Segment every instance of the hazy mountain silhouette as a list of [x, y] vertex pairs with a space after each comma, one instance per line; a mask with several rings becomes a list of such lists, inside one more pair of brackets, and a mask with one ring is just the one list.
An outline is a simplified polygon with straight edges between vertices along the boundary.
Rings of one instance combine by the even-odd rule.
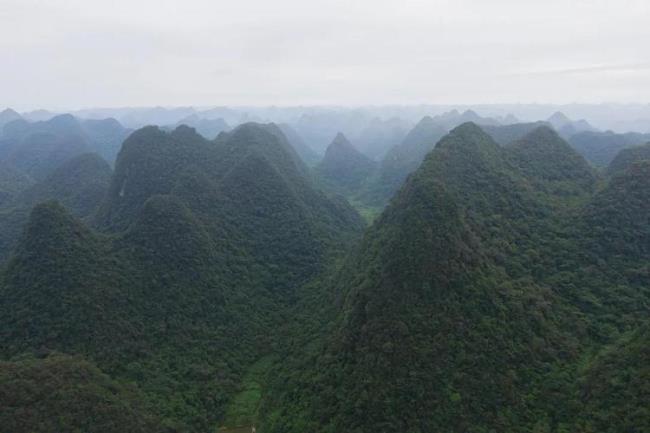
[[363, 185], [373, 174], [377, 167], [376, 163], [360, 152], [352, 145], [342, 133], [338, 133], [328, 147], [324, 157], [316, 168], [316, 173], [325, 184], [333, 190], [343, 193], [350, 193], [358, 191]]

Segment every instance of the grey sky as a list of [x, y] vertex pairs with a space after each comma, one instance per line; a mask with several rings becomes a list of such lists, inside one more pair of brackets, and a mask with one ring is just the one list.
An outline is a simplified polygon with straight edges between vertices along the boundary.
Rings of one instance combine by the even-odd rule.
[[573, 102], [650, 102], [650, 1], [646, 0], [490, 0], [385, 1], [381, 0], [192, 0], [176, 1], [154, 0], [0, 0], [0, 106], [12, 106], [19, 109], [138, 105], [339, 104], [489, 103], [524, 102], [562, 103]]

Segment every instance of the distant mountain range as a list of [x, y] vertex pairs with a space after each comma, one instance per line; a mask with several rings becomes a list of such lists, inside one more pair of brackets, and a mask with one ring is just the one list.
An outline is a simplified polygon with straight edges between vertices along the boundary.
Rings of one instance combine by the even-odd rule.
[[114, 119], [92, 120], [78, 119], [68, 114], [56, 116], [46, 121], [30, 122], [21, 118], [5, 124], [0, 135], [0, 160], [15, 166], [31, 176], [42, 178], [68, 158], [88, 152], [96, 152], [112, 164], [122, 143], [131, 131], [125, 128]]
[[[595, 167], [599, 147], [588, 142], [580, 149], [574, 137], [616, 135], [584, 130], [565, 141], [566, 125], [582, 126], [559, 115], [542, 122], [518, 123], [511, 117], [482, 117], [470, 111], [423, 117], [378, 162], [362, 152], [354, 138], [374, 136], [362, 124], [389, 134], [377, 147], [365, 141], [363, 149], [381, 149], [401, 136], [400, 122], [367, 119], [350, 127], [357, 135], [330, 131], [346, 117], [330, 113], [322, 119], [313, 109], [301, 122], [230, 124], [233, 113], [222, 107], [203, 117], [181, 110], [163, 126], [146, 126], [131, 132], [115, 120], [83, 120], [68, 114], [43, 121], [11, 120], [4, 124], [0, 156], [0, 425], [14, 433], [39, 431], [152, 432], [260, 431], [269, 433], [338, 432], [642, 432], [650, 428], [650, 414], [647, 410], [650, 284], [650, 155], [647, 145], [624, 144], [606, 167]], [[329, 143], [320, 162], [309, 138], [329, 136]], [[97, 153], [110, 151], [116, 156], [114, 164]]]
[[621, 150], [650, 142], [650, 134], [630, 133], [620, 134], [609, 131], [601, 132], [585, 131], [574, 135], [568, 140], [573, 147], [594, 165], [598, 167], [606, 167], [615, 157]]
[[192, 114], [178, 121], [171, 129], [183, 125], [189, 126], [195, 129], [201, 135], [208, 139], [213, 139], [217, 137], [219, 133], [229, 131], [231, 128], [225, 120], [221, 118], [209, 119], [200, 117], [196, 114]]

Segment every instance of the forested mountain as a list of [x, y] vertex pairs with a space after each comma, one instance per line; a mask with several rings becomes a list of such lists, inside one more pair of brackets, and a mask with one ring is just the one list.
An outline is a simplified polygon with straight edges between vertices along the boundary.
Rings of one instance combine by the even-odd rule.
[[500, 144], [506, 145], [520, 139], [526, 134], [539, 126], [550, 125], [557, 131], [559, 135], [566, 139], [575, 150], [594, 166], [602, 168], [606, 167], [622, 149], [643, 144], [650, 141], [650, 134], [644, 134], [632, 132], [622, 134], [618, 134], [611, 131], [601, 132], [589, 127], [573, 122], [561, 113], [557, 113], [545, 122], [518, 123], [507, 125], [481, 125], [481, 128]]
[[382, 160], [388, 151], [402, 141], [408, 132], [410, 126], [400, 118], [394, 118], [383, 120], [375, 117], [360, 133], [354, 140], [361, 152], [374, 160]]
[[376, 163], [360, 152], [352, 145], [342, 133], [338, 133], [328, 147], [323, 159], [315, 169], [318, 176], [330, 189], [337, 192], [350, 194], [358, 191], [364, 184], [374, 173], [377, 167]]
[[5, 125], [0, 136], [0, 160], [36, 180], [41, 180], [48, 176], [52, 171], [68, 160], [84, 153], [93, 152], [98, 154], [112, 164], [122, 143], [131, 131], [123, 127], [114, 119], [92, 120], [80, 120], [68, 114], [56, 116], [46, 121], [29, 122], [22, 119], [10, 122]]
[[120, 383], [113, 380], [91, 363], [80, 358], [53, 353], [48, 356], [40, 358], [29, 357], [10, 362], [0, 361], [0, 413], [0, 423], [3, 432], [35, 432], [76, 431], [104, 433], [144, 433], [164, 431], [160, 420], [155, 418], [143, 404], [142, 392], [132, 385]]
[[568, 139], [569, 143], [582, 155], [595, 166], [605, 168], [621, 150], [628, 147], [641, 145], [650, 142], [650, 134], [631, 133], [619, 134], [609, 131], [605, 132], [584, 132], [576, 134]]
[[[342, 300], [331, 314], [332, 325], [303, 337], [321, 343], [306, 352], [299, 352], [281, 369], [265, 407], [267, 432], [330, 431], [387, 432], [464, 431], [589, 431], [606, 426], [606, 431], [642, 431], [650, 425], [650, 413], [639, 408], [648, 386], [638, 337], [628, 338], [619, 333], [647, 325], [647, 276], [649, 209], [647, 163], [638, 163], [586, 203], [566, 196], [566, 188], [555, 188], [556, 182], [576, 184], [568, 189], [590, 194], [595, 180], [587, 165], [551, 130], [542, 127], [511, 146], [501, 147], [475, 125], [465, 124], [444, 137], [368, 231], [359, 247], [337, 276], [326, 283], [323, 299]], [[609, 411], [610, 390], [595, 383], [602, 374], [612, 374], [619, 383], [636, 383], [629, 405], [620, 398]], [[629, 347], [619, 365], [643, 376], [605, 372], [602, 368], [613, 361], [609, 343]], [[546, 169], [565, 158], [568, 162], [546, 174]], [[621, 415], [632, 408], [635, 417]], [[592, 387], [594, 394], [583, 393]]]
[[496, 119], [481, 117], [475, 112], [470, 110], [460, 113], [456, 109], [433, 117], [425, 116], [409, 131], [400, 143], [390, 148], [380, 163], [380, 167], [376, 175], [367, 181], [365, 190], [350, 198], [358, 202], [375, 209], [381, 209], [402, 184], [409, 174], [416, 170], [426, 155], [449, 130], [465, 122], [473, 122], [478, 124], [500, 144], [505, 145], [521, 138], [545, 122], [522, 123], [502, 125]]
[[579, 394], [581, 398], [581, 423], [594, 431], [610, 433], [621, 432], [644, 432], [650, 427], [650, 415], [647, 402], [650, 397], [650, 328], [647, 324], [623, 337], [615, 344], [602, 350], [587, 368], [581, 374], [579, 380]]
[[596, 195], [592, 203], [586, 207], [584, 218], [586, 222], [585, 229], [588, 233], [589, 246], [591, 251], [599, 257], [618, 264], [634, 263], [638, 268], [634, 269], [627, 269], [630, 278], [636, 278], [640, 281], [648, 282], [647, 265], [644, 261], [650, 257], [650, 161], [645, 159], [630, 164], [628, 168], [614, 176], [604, 190]]
[[583, 196], [594, 192], [596, 183], [596, 177], [589, 164], [562, 139], [554, 130], [546, 126], [542, 126], [535, 129], [520, 139], [513, 142], [509, 148], [515, 164], [520, 170], [538, 190], [550, 195], [565, 198], [572, 196]]
[[505, 144], [520, 138], [541, 124], [537, 123], [508, 125], [501, 125], [494, 119], [482, 117], [470, 110], [460, 113], [456, 109], [434, 117], [426, 116], [419, 121], [408, 133], [400, 143], [389, 150], [381, 162], [379, 171], [375, 177], [368, 182], [366, 190], [359, 196], [359, 200], [368, 205], [380, 208], [384, 206], [409, 175], [417, 169], [427, 153], [431, 151], [439, 140], [451, 129], [465, 122], [475, 122], [495, 137], [499, 143]]
[[551, 124], [556, 130], [564, 127], [571, 124], [572, 120], [567, 117], [564, 113], [558, 111], [552, 114], [546, 121]]
[[0, 131], [4, 126], [4, 125], [15, 120], [19, 120], [22, 119], [22, 116], [11, 108], [8, 108], [0, 112]]
[[109, 184], [112, 172], [108, 163], [97, 154], [89, 153], [78, 156], [67, 161], [55, 170], [43, 181], [28, 189], [16, 200], [15, 204], [30, 208], [39, 203], [55, 200], [61, 203], [75, 216], [79, 218], [84, 218], [92, 214], [103, 197]]
[[112, 166], [123, 142], [133, 130], [124, 127], [116, 120], [112, 118], [105, 119], [85, 119], [79, 121], [85, 137], [91, 150], [99, 155]]
[[208, 139], [215, 139], [220, 132], [231, 130], [230, 126], [222, 118], [208, 119], [200, 117], [197, 114], [193, 114], [178, 121], [175, 125], [175, 127], [183, 125], [189, 126], [193, 128], [204, 137]]
[[14, 199], [18, 194], [26, 189], [33, 184], [34, 181], [28, 176], [8, 163], [0, 162], [0, 208], [1, 208]]
[[427, 116], [421, 119], [398, 146], [393, 147], [386, 155], [381, 164], [377, 180], [370, 188], [367, 201], [377, 204], [384, 204], [400, 186], [407, 176], [417, 168], [428, 152], [432, 150], [440, 138], [446, 134], [447, 130], [432, 118]]
[[556, 112], [548, 118], [547, 121], [563, 138], [567, 139], [578, 133], [585, 132], [597, 132], [596, 128], [592, 127], [587, 121], [583, 119], [576, 121], [574, 121], [569, 118], [562, 112]]
[[0, 142], [0, 161], [10, 165], [36, 180], [42, 180], [64, 162], [73, 157], [91, 151], [89, 147], [80, 124], [75, 118], [69, 115], [63, 115], [55, 117], [48, 121], [31, 123], [24, 120], [16, 120], [5, 125]]
[[500, 124], [505, 126], [520, 123], [522, 122], [514, 115], [515, 114], [509, 113], [504, 116], [497, 116], [496, 119]]
[[318, 109], [304, 112], [298, 119], [290, 124], [304, 140], [319, 154], [324, 154], [327, 147], [333, 138], [338, 132], [342, 132], [350, 137], [354, 137], [358, 136], [371, 120], [370, 116], [362, 110], [352, 110], [348, 112], [344, 112], [332, 109]]
[[304, 163], [311, 167], [316, 165], [321, 159], [321, 158], [309, 145], [305, 143], [301, 136], [289, 125], [283, 122], [282, 124], [278, 124], [278, 126], [295, 151], [300, 157]]
[[9, 255], [29, 218], [29, 214], [33, 206], [46, 201], [57, 200], [78, 218], [86, 218], [96, 211], [106, 192], [110, 181], [111, 171], [109, 166], [102, 158], [95, 154], [83, 154], [65, 162], [44, 179], [34, 184], [30, 183], [0, 205], [0, 263], [4, 262]]
[[607, 168], [608, 175], [612, 175], [622, 173], [629, 169], [632, 164], [644, 160], [650, 160], [650, 142], [646, 144], [638, 146], [634, 146], [622, 149], [610, 163]]
[[58, 115], [57, 113], [44, 109], [38, 109], [22, 113], [22, 118], [30, 122], [37, 122], [46, 121], [51, 119]]
[[161, 425], [173, 431], [208, 431], [224, 420], [228, 404], [240, 389], [244, 373], [255, 361], [272, 352], [282, 334], [268, 331], [285, 325], [287, 308], [296, 300], [300, 286], [316, 276], [331, 259], [359, 234], [364, 222], [345, 202], [330, 200], [315, 188], [296, 154], [274, 125], [245, 124], [211, 142], [184, 125], [169, 134], [151, 126], [134, 132], [122, 147], [108, 191], [92, 223], [99, 231], [87, 227], [56, 202], [36, 205], [0, 283], [0, 355], [8, 359], [24, 353], [57, 351], [81, 356], [97, 365], [113, 381], [137, 384], [139, 404], [160, 420]]
[[[265, 433], [403, 432], [645, 432], [650, 428], [648, 358], [650, 287], [650, 166], [646, 146], [622, 151], [604, 175], [596, 170], [547, 123], [506, 125], [465, 123], [448, 132], [446, 127], [461, 118], [479, 115], [453, 112], [438, 118], [424, 117], [378, 167], [339, 133], [314, 171], [305, 166], [299, 143], [283, 125], [246, 123], [208, 140], [186, 125], [167, 132], [151, 125], [131, 133], [122, 145], [113, 169], [97, 155], [77, 155], [39, 179], [8, 173], [0, 182], [7, 206], [0, 207], [0, 239], [12, 253], [0, 272], [0, 406], [0, 424], [18, 433], [40, 431], [202, 432], [237, 426]], [[314, 174], [336, 192], [388, 204], [369, 228], [345, 200], [320, 192]], [[15, 134], [25, 124], [8, 124]]]
[[535, 129], [541, 126], [548, 125], [546, 122], [531, 122], [529, 123], [515, 123], [503, 125], [480, 125], [483, 130], [494, 140], [501, 145], [506, 145], [520, 139]]

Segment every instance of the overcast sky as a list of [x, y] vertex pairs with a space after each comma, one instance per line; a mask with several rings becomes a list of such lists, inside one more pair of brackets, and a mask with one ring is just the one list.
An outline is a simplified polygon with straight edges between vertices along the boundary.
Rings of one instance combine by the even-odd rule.
[[126, 0], [0, 0], [0, 106], [12, 106], [19, 109], [143, 105], [219, 105], [374, 104], [552, 102], [650, 102], [650, 0], [435, 0], [421, 1], [343, 0]]

